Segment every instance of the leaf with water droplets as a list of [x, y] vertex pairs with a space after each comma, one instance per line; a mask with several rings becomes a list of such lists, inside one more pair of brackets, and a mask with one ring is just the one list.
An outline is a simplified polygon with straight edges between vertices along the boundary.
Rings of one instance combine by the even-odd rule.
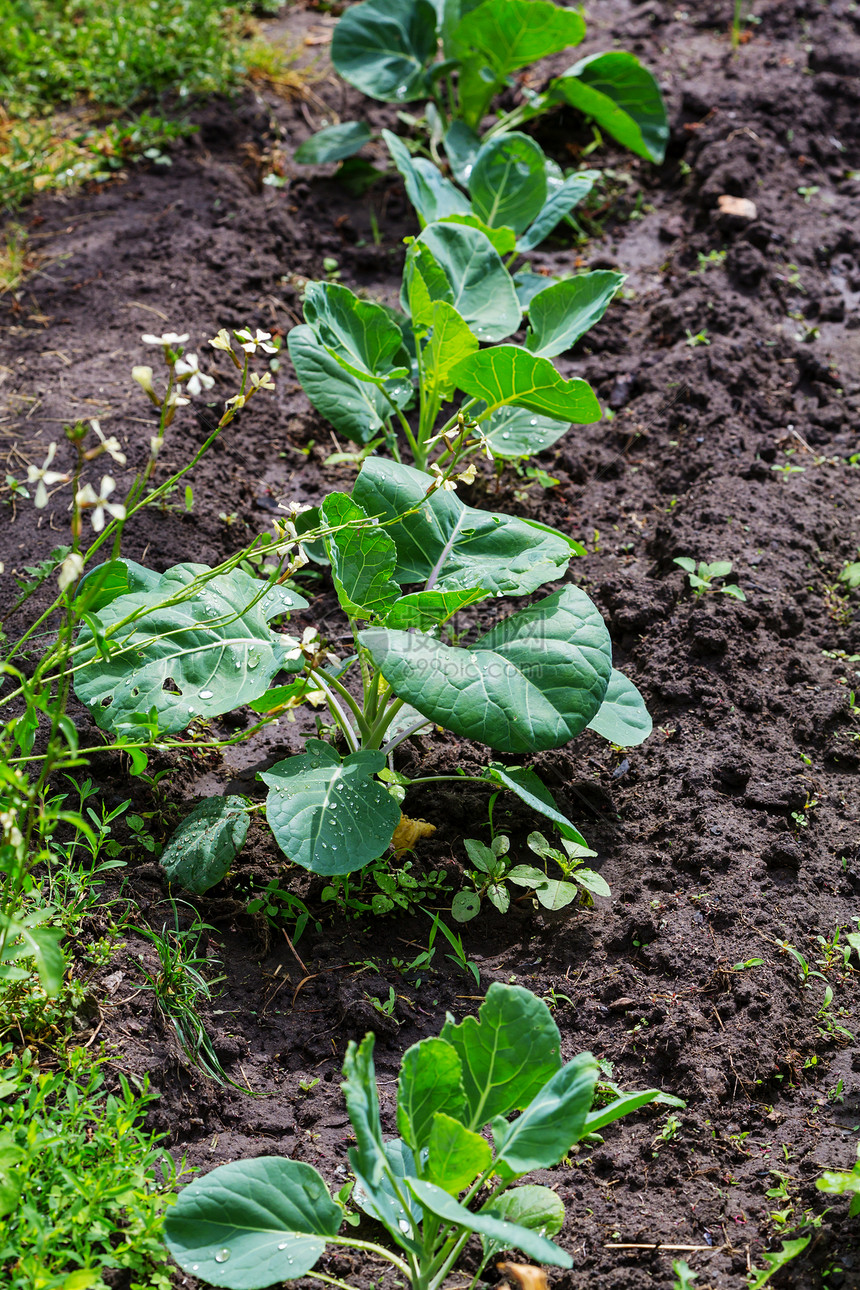
[[261, 1157], [220, 1166], [183, 1189], [167, 1214], [164, 1231], [167, 1246], [180, 1267], [210, 1284], [236, 1290], [256, 1290], [305, 1275], [317, 1262], [325, 1248], [327, 1238], [337, 1235], [344, 1211], [331, 1198], [319, 1173], [310, 1165], [278, 1157]]
[[[270, 629], [267, 620], [287, 608], [280, 589], [266, 589], [266, 584], [238, 569], [200, 584], [199, 580], [212, 572], [206, 565], [186, 563], [167, 569], [148, 589], [118, 596], [92, 616], [100, 630], [100, 642], [95, 641], [90, 623], [83, 625], [78, 640], [81, 650], [76, 659], [75, 690], [101, 729], [126, 735], [140, 733], [142, 721], [154, 708], [160, 732], [173, 734], [185, 728], [195, 716], [212, 718], [261, 696], [278, 670], [296, 671], [302, 665], [297, 643]], [[296, 593], [290, 592], [290, 607], [299, 608], [307, 603]], [[108, 651], [98, 647], [108, 641]]]
[[160, 862], [170, 881], [199, 896], [215, 885], [224, 877], [243, 844], [248, 830], [249, 818], [245, 799], [237, 796], [207, 798], [197, 804], [174, 832], [163, 851]]
[[269, 788], [266, 806], [267, 820], [280, 847], [292, 861], [320, 875], [346, 874], [378, 858], [390, 843], [400, 817], [400, 807], [374, 775], [386, 766], [383, 752], [354, 752], [342, 760], [336, 751], [320, 740], [308, 739], [305, 753], [282, 760], [259, 776]]

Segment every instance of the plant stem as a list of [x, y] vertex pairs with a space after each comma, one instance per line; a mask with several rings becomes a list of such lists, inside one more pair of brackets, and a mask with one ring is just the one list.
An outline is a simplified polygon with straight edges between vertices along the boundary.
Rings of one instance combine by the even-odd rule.
[[412, 1280], [411, 1271], [406, 1262], [392, 1252], [376, 1244], [359, 1240], [345, 1236], [330, 1236], [326, 1237], [328, 1243], [373, 1253], [393, 1264], [408, 1280]]

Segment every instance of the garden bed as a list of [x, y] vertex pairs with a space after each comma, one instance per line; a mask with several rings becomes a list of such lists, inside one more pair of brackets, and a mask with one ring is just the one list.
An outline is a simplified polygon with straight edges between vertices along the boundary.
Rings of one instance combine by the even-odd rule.
[[[552, 914], [523, 899], [457, 928], [481, 982], [437, 946], [431, 971], [399, 971], [426, 947], [431, 921], [422, 913], [355, 916], [320, 901], [324, 882], [290, 866], [258, 823], [227, 880], [197, 902], [226, 978], [207, 1020], [221, 1063], [256, 1098], [206, 1079], [183, 1061], [139, 983], [153, 950], [135, 933], [89, 986], [97, 1041], [114, 1045], [116, 1069], [149, 1077], [161, 1096], [149, 1116], [175, 1155], [200, 1168], [266, 1153], [312, 1162], [336, 1189], [346, 1180], [349, 1129], [338, 1080], [347, 1042], [375, 1030], [384, 1127], [393, 1134], [394, 1076], [405, 1047], [475, 1009], [491, 981], [522, 983], [550, 1002], [566, 1057], [590, 1048], [624, 1088], [658, 1086], [686, 1100], [684, 1111], [652, 1107], [607, 1130], [605, 1143], [536, 1178], [556, 1188], [568, 1208], [560, 1243], [574, 1255], [574, 1270], [550, 1275], [560, 1290], [671, 1285], [671, 1258], [685, 1257], [706, 1286], [740, 1289], [765, 1250], [799, 1228], [813, 1240], [776, 1283], [799, 1288], [858, 1284], [860, 1241], [840, 1199], [829, 1213], [814, 1183], [823, 1169], [852, 1167], [860, 1109], [856, 959], [846, 967], [840, 949], [860, 910], [860, 719], [848, 696], [860, 692], [858, 600], [837, 577], [860, 545], [860, 315], [860, 127], [857, 122], [860, 21], [847, 4], [757, 2], [750, 40], [731, 52], [728, 3], [591, 4], [587, 53], [618, 41], [658, 72], [673, 122], [668, 158], [660, 170], [605, 145], [598, 160], [614, 172], [610, 198], [583, 246], [552, 239], [531, 257], [539, 271], [614, 268], [629, 274], [626, 294], [558, 366], [589, 381], [614, 419], [574, 428], [537, 463], [557, 484], [486, 472], [460, 493], [470, 504], [541, 519], [587, 546], [571, 573], [607, 617], [617, 661], [646, 695], [656, 729], [641, 747], [617, 753], [587, 732], [572, 747], [537, 755], [533, 765], [594, 848], [613, 899]], [[19, 476], [68, 422], [95, 417], [124, 443], [130, 472], [145, 462], [154, 423], [128, 373], [143, 356], [140, 332], [186, 331], [207, 370], [217, 371], [207, 340], [221, 327], [259, 326], [283, 336], [302, 317], [298, 281], [336, 272], [354, 289], [393, 303], [414, 217], [394, 174], [355, 198], [325, 172], [290, 165], [291, 152], [320, 124], [318, 105], [247, 94], [199, 112], [200, 133], [177, 144], [172, 165], [140, 169], [94, 191], [42, 199], [25, 214], [42, 265], [14, 299], [0, 298], [4, 348], [0, 432], [10, 474]], [[272, 400], [255, 399], [194, 473], [192, 510], [178, 493], [128, 526], [123, 553], [160, 570], [189, 558], [215, 566], [266, 525], [284, 499], [316, 504], [332, 488], [350, 489], [356, 467], [323, 463], [344, 448], [310, 407], [284, 359]], [[257, 772], [301, 748], [313, 720], [302, 711], [219, 757], [176, 755], [154, 798], [106, 756], [91, 761], [110, 807], [129, 798], [159, 846], [198, 797], [229, 791], [261, 798]], [[488, 840], [486, 790], [446, 785], [415, 789], [405, 809], [437, 827], [411, 856], [414, 874], [442, 872], [448, 893], [428, 889], [420, 903], [445, 911], [463, 882], [466, 836]], [[7, 577], [66, 540], [65, 500], [41, 512], [10, 495], [0, 546]], [[108, 894], [135, 904], [132, 920], [158, 928], [171, 917], [163, 871], [141, 849]], [[448, 734], [405, 744], [399, 767], [437, 775], [482, 764], [477, 748]], [[246, 902], [272, 882], [304, 899], [314, 916], [296, 945]], [[693, 592], [675, 557], [729, 562], [747, 601]], [[559, 114], [539, 125], [542, 146], [569, 165], [591, 133]], [[165, 458], [178, 466], [204, 439], [211, 413], [180, 412]], [[499, 798], [494, 822], [519, 851], [539, 821], [515, 798]], [[332, 584], [325, 578], [300, 624], [342, 631]], [[362, 1287], [378, 1279], [380, 1267], [332, 1253], [319, 1266]], [[272, 39], [327, 31], [318, 14], [299, 9], [271, 27]], [[346, 118], [359, 101], [352, 90], [324, 81], [314, 92]], [[755, 202], [755, 219], [718, 212], [722, 194]], [[286, 158], [287, 186], [263, 183], [278, 151]], [[94, 907], [83, 928], [97, 941], [108, 917]], [[373, 105], [372, 122], [395, 128], [395, 109]], [[675, 1255], [640, 1248], [656, 1242], [696, 1249]]]

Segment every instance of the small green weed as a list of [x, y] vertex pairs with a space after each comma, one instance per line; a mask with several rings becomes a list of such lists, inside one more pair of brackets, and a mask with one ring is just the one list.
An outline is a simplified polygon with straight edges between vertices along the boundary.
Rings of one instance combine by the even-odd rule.
[[702, 561], [697, 564], [695, 560], [689, 557], [676, 557], [673, 562], [687, 572], [691, 589], [696, 597], [716, 593], [724, 594], [738, 600], [745, 601], [747, 597], [736, 584], [716, 585], [715, 579], [723, 580], [732, 572], [732, 561], [716, 561], [709, 563]]

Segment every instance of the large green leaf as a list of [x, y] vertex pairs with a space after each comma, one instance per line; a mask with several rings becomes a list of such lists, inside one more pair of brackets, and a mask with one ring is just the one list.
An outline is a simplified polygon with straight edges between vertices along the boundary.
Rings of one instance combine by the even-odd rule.
[[469, 1112], [468, 1127], [477, 1131], [498, 1116], [524, 1108], [561, 1067], [558, 1029], [546, 1004], [526, 989], [493, 981], [476, 1017], [470, 1015], [457, 1025], [449, 1015], [439, 1036], [454, 1047], [462, 1062], [463, 1080]]
[[331, 1199], [323, 1179], [310, 1164], [277, 1157], [262, 1157], [222, 1165], [185, 1187], [166, 1213], [163, 1239], [180, 1268], [209, 1284], [237, 1290], [259, 1290], [279, 1282], [303, 1276], [314, 1266], [324, 1251], [328, 1238], [338, 1234], [344, 1210]]
[[520, 753], [562, 746], [585, 728], [600, 707], [611, 674], [611, 644], [603, 618], [585, 593], [577, 587], [567, 587], [506, 619], [468, 648], [450, 646], [430, 637], [376, 627], [360, 633], [361, 640], [392, 689], [428, 719], [462, 737], [476, 740], [501, 751]]
[[476, 1232], [491, 1239], [502, 1249], [520, 1249], [529, 1257], [548, 1265], [568, 1268], [574, 1265], [570, 1255], [538, 1232], [494, 1216], [489, 1210], [473, 1213], [442, 1189], [427, 1181], [409, 1178], [406, 1184], [425, 1208], [448, 1224]]
[[589, 727], [613, 744], [624, 747], [632, 747], [640, 744], [652, 733], [653, 723], [641, 694], [633, 683], [619, 671], [613, 669], [601, 707], [589, 723]]
[[445, 300], [431, 300], [426, 280], [420, 270], [420, 263], [415, 263], [409, 287], [409, 298], [416, 338], [424, 343], [421, 352], [421, 376], [425, 397], [436, 411], [443, 401], [452, 398], [454, 388], [450, 372], [461, 360], [478, 351], [479, 342], [457, 310]]
[[504, 83], [509, 73], [580, 42], [585, 34], [585, 21], [577, 11], [560, 7], [545, 0], [485, 0], [462, 19], [452, 34], [452, 51], [465, 61], [460, 71], [459, 90], [460, 103], [466, 123], [473, 128], [478, 128], [493, 96]]
[[477, 133], [458, 118], [452, 121], [445, 135], [444, 146], [454, 176], [458, 183], [467, 186], [473, 165], [482, 142]]
[[481, 341], [496, 342], [512, 334], [521, 324], [521, 310], [512, 281], [499, 255], [487, 237], [476, 228], [452, 223], [437, 223], [424, 229], [418, 240], [431, 254], [444, 275], [444, 283], [427, 281], [433, 298], [445, 300], [451, 304]]
[[571, 348], [602, 316], [618, 289], [625, 280], [625, 275], [607, 270], [598, 270], [564, 279], [536, 294], [530, 303], [528, 312], [530, 327], [525, 343], [527, 348], [536, 354], [551, 358]]
[[600, 172], [593, 170], [584, 170], [571, 175], [560, 184], [551, 186], [545, 203], [530, 226], [518, 240], [517, 247], [520, 253], [524, 254], [538, 246], [555, 228], [560, 221], [581, 201], [589, 194]]
[[549, 1168], [558, 1163], [585, 1132], [586, 1117], [592, 1102], [599, 1069], [596, 1061], [590, 1053], [581, 1053], [553, 1076], [512, 1123], [499, 1123], [494, 1126], [496, 1153], [495, 1170], [504, 1180], [541, 1168]]
[[488, 139], [481, 146], [469, 175], [469, 189], [475, 211], [490, 226], [508, 228], [513, 235], [522, 233], [540, 212], [547, 196], [546, 159], [540, 146], [527, 135], [515, 132]]
[[49, 905], [20, 916], [13, 914], [6, 917], [5, 940], [0, 961], [0, 980], [10, 981], [25, 980], [31, 976], [30, 967], [21, 965], [32, 958], [44, 992], [51, 997], [58, 995], [62, 986], [66, 967], [66, 960], [60, 944], [65, 934], [62, 928], [42, 925], [57, 912]]
[[486, 1140], [478, 1134], [468, 1129], [458, 1120], [442, 1112], [437, 1112], [433, 1118], [428, 1143], [427, 1174], [428, 1179], [454, 1197], [469, 1186], [488, 1168], [492, 1159], [492, 1152]]
[[530, 303], [534, 296], [551, 284], [561, 280], [557, 277], [533, 272], [529, 269], [525, 269], [516, 273], [513, 278], [518, 299], [523, 310], [527, 310]]
[[305, 320], [327, 350], [351, 375], [376, 383], [409, 378], [409, 368], [403, 365], [402, 332], [382, 306], [360, 299], [344, 285], [331, 282], [309, 282], [306, 288], [303, 307]]
[[501, 458], [531, 457], [553, 445], [570, 430], [570, 421], [544, 416], [539, 416], [527, 409], [513, 406], [506, 406], [497, 409], [482, 426], [487, 441], [494, 455]]
[[245, 800], [239, 796], [229, 795], [225, 797], [209, 797], [198, 803], [175, 830], [160, 857], [160, 863], [167, 875], [169, 882], [178, 884], [199, 896], [222, 880], [244, 843], [249, 825], [249, 817]]
[[75, 594], [76, 608], [82, 611], [97, 612], [119, 596], [130, 593], [150, 590], [158, 585], [160, 574], [123, 557], [119, 557], [89, 569], [79, 581]]
[[446, 622], [455, 613], [466, 606], [484, 599], [489, 594], [482, 588], [450, 591], [440, 590], [422, 591], [402, 596], [387, 614], [385, 621], [387, 627], [404, 629], [417, 628], [423, 631], [429, 630], [434, 625]]
[[[297, 642], [269, 630], [267, 619], [289, 607], [299, 608], [308, 603], [295, 593], [284, 593], [276, 604], [272, 598], [260, 599], [264, 584], [239, 570], [212, 578], [193, 592], [188, 585], [209, 571], [207, 566], [189, 563], [172, 567], [160, 577], [155, 589], [118, 596], [96, 615], [110, 645], [110, 657], [103, 657], [88, 625], [81, 629], [76, 665], [85, 664], [75, 675], [75, 690], [100, 728], [123, 734], [139, 732], [140, 724], [134, 717], [155, 710], [161, 732], [180, 732], [196, 718], [212, 718], [260, 697], [278, 670], [296, 671], [302, 664]], [[133, 622], [110, 631], [131, 614], [138, 615]]]
[[269, 788], [266, 807], [267, 819], [278, 844], [292, 861], [317, 874], [333, 875], [351, 872], [379, 857], [390, 843], [401, 814], [396, 801], [373, 776], [386, 765], [382, 752], [354, 752], [342, 760], [328, 744], [309, 738], [305, 753], [287, 758], [259, 776]]
[[669, 127], [664, 103], [656, 80], [634, 55], [626, 51], [614, 50], [584, 58], [569, 68], [551, 84], [548, 97], [552, 101], [563, 99], [595, 120], [598, 126], [636, 154], [657, 163], [663, 162], [669, 135]]
[[519, 235], [531, 224], [543, 207], [547, 194], [544, 153], [538, 144], [528, 136], [514, 132], [486, 141], [480, 149], [469, 178], [470, 193], [475, 211], [489, 226], [508, 226]]
[[460, 362], [452, 371], [452, 378], [459, 387], [474, 397], [484, 400], [486, 407], [477, 419], [483, 421], [499, 407], [510, 404], [569, 423], [590, 424], [601, 419], [601, 407], [588, 383], [578, 378], [564, 379], [550, 361], [515, 345], [498, 345], [479, 352]]
[[[556, 1193], [550, 1188], [532, 1184], [511, 1189], [492, 1199], [486, 1206], [484, 1212], [491, 1213], [493, 1217], [536, 1231], [545, 1236], [553, 1236], [561, 1230], [565, 1216], [564, 1204]], [[485, 1235], [481, 1238], [484, 1265], [507, 1246]]]
[[432, 477], [411, 467], [373, 457], [365, 462], [353, 490], [353, 499], [371, 516], [398, 521], [386, 527], [397, 545], [396, 581], [403, 584], [425, 581], [437, 570], [435, 589], [452, 590], [483, 588], [489, 593], [528, 594], [543, 583], [561, 577], [575, 548], [565, 536], [516, 518], [466, 507], [452, 491], [440, 490], [427, 497]]
[[[393, 540], [383, 528], [366, 524], [362, 527], [341, 528], [326, 539], [326, 550], [331, 562], [332, 575], [342, 610], [351, 618], [368, 619], [385, 616], [401, 595], [400, 586], [392, 577], [396, 564], [396, 549]], [[347, 494], [336, 492], [327, 496], [321, 507], [321, 513], [326, 525], [332, 527], [367, 521], [367, 514]]]
[[364, 0], [347, 10], [336, 26], [331, 45], [332, 62], [341, 76], [369, 97], [385, 101], [407, 102], [423, 96], [426, 92], [425, 72], [437, 51], [436, 10], [427, 0]]
[[20, 1168], [27, 1159], [28, 1153], [21, 1147], [17, 1145], [15, 1137], [9, 1131], [1, 1131], [0, 1136], [0, 1219], [9, 1214], [18, 1206], [28, 1170]]
[[442, 1111], [461, 1120], [465, 1112], [465, 1095], [462, 1082], [462, 1068], [460, 1059], [452, 1046], [439, 1037], [430, 1037], [411, 1046], [403, 1056], [398, 1084], [397, 1107], [397, 1124], [399, 1133], [416, 1152], [427, 1145], [435, 1114]]
[[587, 849], [588, 843], [575, 827], [557, 808], [551, 794], [532, 768], [510, 768], [494, 762], [485, 769], [483, 776], [515, 793], [524, 803], [553, 822], [564, 837]]
[[373, 137], [370, 127], [363, 121], [350, 121], [341, 123], [318, 131], [296, 149], [294, 156], [294, 161], [301, 164], [322, 164], [340, 161], [357, 153]]
[[425, 158], [413, 158], [408, 149], [401, 139], [387, 130], [383, 130], [382, 135], [397, 169], [404, 180], [407, 196], [418, 214], [422, 227], [449, 215], [470, 213], [471, 207], [467, 197], [449, 181], [443, 177], [435, 164]]
[[387, 421], [409, 402], [413, 393], [410, 380], [390, 379], [383, 388], [351, 375], [321, 343], [312, 328], [306, 324], [299, 324], [289, 332], [287, 341], [290, 358], [302, 387], [312, 405], [336, 430], [354, 442], [366, 443], [386, 427]]

